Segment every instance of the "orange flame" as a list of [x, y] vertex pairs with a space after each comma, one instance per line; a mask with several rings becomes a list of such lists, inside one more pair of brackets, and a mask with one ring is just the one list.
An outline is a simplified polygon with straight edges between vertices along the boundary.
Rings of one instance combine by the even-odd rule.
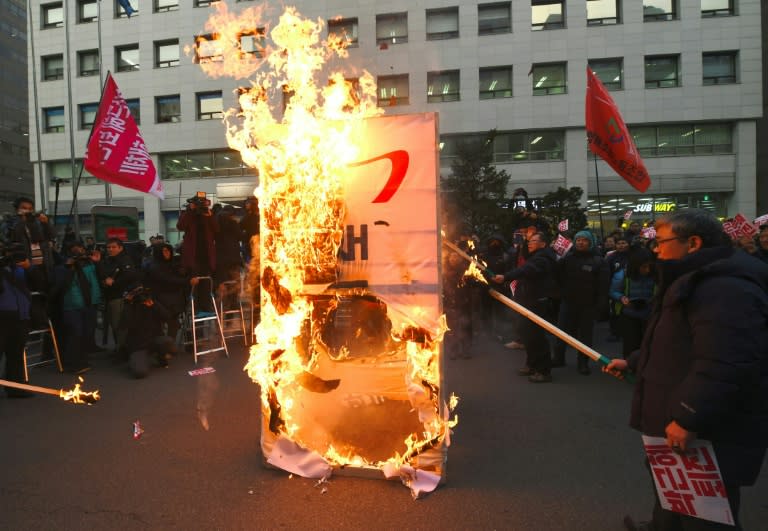
[[76, 404], [84, 404], [91, 405], [100, 399], [100, 395], [98, 390], [90, 392], [82, 391], [81, 385], [84, 381], [82, 377], [78, 377], [79, 382], [75, 384], [74, 388], [66, 391], [62, 389], [59, 392], [59, 397], [66, 401], [70, 401]]
[[[250, 86], [239, 89], [239, 108], [225, 112], [226, 136], [230, 147], [240, 152], [244, 163], [257, 169], [261, 180], [255, 192], [261, 209], [260, 251], [261, 283], [261, 319], [245, 370], [261, 388], [262, 405], [272, 433], [284, 435], [302, 445], [300, 415], [306, 414], [302, 396], [306, 388], [332, 389], [339, 381], [321, 378], [325, 367], [346, 357], [344, 349], [333, 358], [321, 339], [311, 294], [322, 293], [325, 287], [336, 280], [336, 265], [345, 214], [344, 181], [348, 164], [356, 160], [358, 151], [352, 134], [359, 121], [382, 113], [376, 102], [375, 79], [365, 70], [351, 80], [339, 72], [324, 71], [333, 58], [346, 58], [345, 40], [332, 35], [326, 40], [321, 40], [322, 21], [303, 20], [295, 8], [287, 7], [274, 29], [260, 19], [264, 11], [247, 9], [237, 14], [228, 11], [224, 2], [217, 2], [215, 13], [205, 26], [221, 43], [214, 51], [222, 56], [220, 60], [201, 62], [201, 67], [212, 76], [227, 75], [239, 78], [252, 78]], [[449, 420], [446, 412], [456, 404], [455, 398], [442, 408], [445, 418], [438, 413], [439, 347], [446, 326], [443, 318], [437, 330], [423, 333], [432, 339], [414, 338], [416, 326], [392, 334], [407, 362], [407, 380], [413, 408], [417, 410], [424, 431], [410, 434], [404, 444], [406, 452], [391, 459], [404, 462], [430, 446], [446, 439], [456, 420]], [[339, 465], [380, 466], [384, 461], [371, 462], [351, 447], [337, 448], [330, 436], [319, 451], [328, 462]], [[238, 63], [243, 57], [241, 35], [255, 29], [263, 32], [262, 57]], [[420, 310], [413, 308], [414, 319]]]

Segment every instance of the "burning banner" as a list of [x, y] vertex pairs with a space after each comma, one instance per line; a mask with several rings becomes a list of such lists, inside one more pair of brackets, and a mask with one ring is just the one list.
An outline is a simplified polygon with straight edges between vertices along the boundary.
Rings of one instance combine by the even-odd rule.
[[[451, 427], [457, 422], [448, 418], [457, 399], [446, 405], [441, 375], [440, 343], [446, 326], [440, 309], [439, 240], [437, 202], [437, 126], [435, 114], [383, 118], [376, 103], [374, 78], [366, 71], [351, 81], [338, 72], [327, 76], [328, 83], [315, 84], [329, 59], [347, 56], [341, 40], [321, 41], [322, 23], [304, 20], [290, 7], [271, 31], [265, 31], [264, 68], [257, 71], [249, 89], [240, 91], [240, 110], [226, 112], [228, 145], [240, 151], [245, 162], [259, 170], [260, 182], [256, 192], [261, 207], [261, 320], [245, 371], [262, 388], [262, 450], [267, 463], [304, 476], [321, 478], [343, 468], [402, 478], [415, 495], [433, 490], [442, 477]], [[240, 17], [229, 14], [221, 1], [206, 29], [220, 35], [252, 31], [254, 11]], [[225, 53], [222, 63], [211, 66], [216, 75], [243, 76], [241, 71], [226, 72], [227, 65], [237, 66]], [[275, 117], [276, 102], [285, 106], [280, 118]], [[249, 76], [254, 65], [246, 65]]]

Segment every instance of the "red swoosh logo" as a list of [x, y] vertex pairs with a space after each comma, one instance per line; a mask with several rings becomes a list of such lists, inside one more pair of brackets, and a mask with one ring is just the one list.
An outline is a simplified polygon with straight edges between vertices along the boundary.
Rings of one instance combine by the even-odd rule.
[[385, 185], [381, 191], [372, 202], [375, 203], [382, 203], [387, 202], [392, 198], [404, 180], [409, 164], [409, 156], [407, 151], [403, 150], [396, 150], [371, 159], [350, 164], [351, 167], [357, 167], [365, 165], [381, 160], [386, 159], [390, 160], [392, 166], [389, 177]]

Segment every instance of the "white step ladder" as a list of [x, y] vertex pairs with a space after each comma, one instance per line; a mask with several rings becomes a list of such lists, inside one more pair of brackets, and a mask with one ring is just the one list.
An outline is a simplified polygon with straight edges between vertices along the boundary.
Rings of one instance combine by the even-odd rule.
[[[200, 356], [216, 352], [223, 351], [228, 358], [229, 356], [221, 320], [213, 293], [213, 281], [211, 277], [204, 276], [202, 277], [193, 277], [197, 279], [197, 285], [192, 287], [190, 297], [190, 309], [189, 320], [191, 324], [192, 340], [194, 359], [196, 365]], [[195, 292], [204, 293], [205, 288], [210, 298], [213, 314], [199, 315], [196, 306]], [[201, 325], [206, 325], [204, 329], [208, 331], [207, 338], [204, 337], [200, 338], [200, 332], [197, 327]], [[203, 350], [199, 350], [199, 342], [207, 342], [207, 349]], [[221, 346], [215, 346], [213, 343], [216, 334], [221, 342]]]

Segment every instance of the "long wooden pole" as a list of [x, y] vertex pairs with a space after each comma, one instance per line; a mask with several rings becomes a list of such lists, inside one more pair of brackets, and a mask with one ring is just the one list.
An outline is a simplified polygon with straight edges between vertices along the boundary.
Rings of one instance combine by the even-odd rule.
[[[601, 354], [533, 312], [518, 303], [517, 303], [490, 287], [489, 294], [495, 299], [524, 316], [554, 335], [572, 347], [600, 364], [607, 366], [611, 361], [611, 359]], [[463, 251], [454, 244], [446, 240], [442, 240], [444, 244], [461, 256], [474, 264], [486, 273], [493, 274], [487, 267]], [[630, 374], [625, 374], [624, 379], [629, 382], [633, 381]]]
[[0, 379], [0, 386], [3, 386], [23, 390], [39, 393], [54, 395], [58, 397], [60, 394], [60, 390], [49, 388], [31, 385]]

